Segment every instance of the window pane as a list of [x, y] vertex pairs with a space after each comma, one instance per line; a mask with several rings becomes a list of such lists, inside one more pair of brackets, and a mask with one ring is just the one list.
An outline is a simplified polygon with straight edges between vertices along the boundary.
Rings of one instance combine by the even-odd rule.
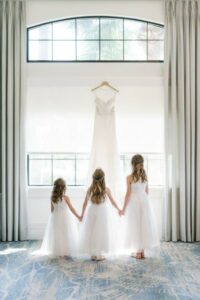
[[87, 172], [86, 171], [88, 168], [88, 161], [86, 160], [77, 160], [76, 167], [77, 167], [76, 182], [77, 185], [86, 185], [87, 176]]
[[164, 159], [163, 154], [157, 153], [151, 153], [149, 154], [148, 155], [148, 160], [153, 160], [151, 159], [156, 160], [154, 159], [159, 160], [162, 162]]
[[[29, 61], [104, 61], [120, 61], [124, 59], [126, 61], [153, 61], [151, 60], [160, 61], [164, 60], [164, 27], [158, 24], [149, 23], [141, 20], [126, 19], [114, 17], [80, 17], [71, 19], [55, 21], [47, 24], [41, 25], [28, 29], [28, 57]], [[148, 39], [148, 48], [146, 41]]]
[[52, 42], [50, 41], [30, 41], [29, 44], [29, 60], [52, 60]]
[[123, 21], [122, 19], [106, 18], [101, 18], [101, 39], [123, 39]]
[[29, 163], [29, 184], [32, 185], [50, 185], [52, 184], [51, 179], [51, 160], [30, 160]]
[[47, 159], [51, 159], [52, 155], [47, 153], [43, 154], [38, 153], [40, 154], [31, 153], [33, 154], [29, 154], [29, 158], [30, 160], [35, 159], [43, 159], [43, 160]]
[[69, 185], [75, 185], [75, 161], [73, 160], [54, 160], [53, 163], [53, 174], [54, 180], [55, 180], [60, 177], [66, 180], [66, 184]]
[[36, 27], [32, 28], [34, 29], [29, 29], [29, 39], [32, 40], [39, 40], [43, 39], [47, 40], [52, 39], [52, 24], [45, 24], [47, 25], [43, 25]]
[[121, 161], [123, 165], [123, 170], [124, 176], [126, 176], [130, 174], [131, 172], [131, 168], [130, 159], [123, 159], [125, 160], [121, 160]]
[[89, 154], [87, 153], [77, 153], [76, 155], [77, 159], [80, 159], [89, 160]]
[[147, 39], [147, 24], [146, 22], [142, 22], [129, 20], [124, 20], [124, 38], [127, 39]]
[[75, 60], [75, 41], [54, 41], [53, 44], [53, 60]]
[[148, 60], [164, 60], [164, 42], [160, 41], [150, 42], [149, 40], [148, 45]]
[[87, 18], [83, 19], [77, 19], [77, 39], [99, 39], [99, 19], [97, 18]]
[[162, 27], [151, 24], [148, 24], [148, 39], [164, 40], [164, 28]]
[[124, 59], [127, 60], [146, 60], [147, 58], [147, 42], [141, 41], [125, 41], [124, 44]]
[[53, 154], [53, 159], [75, 159], [75, 153], [65, 153], [59, 154], [61, 153], [57, 154]]
[[123, 42], [119, 41], [102, 41], [101, 44], [101, 60], [123, 60]]
[[57, 22], [53, 23], [53, 39], [56, 40], [70, 40], [70, 39], [74, 40], [75, 38], [75, 20], [69, 20], [65, 21]]
[[154, 159], [149, 159], [148, 162], [148, 172], [149, 184], [155, 186], [162, 186], [164, 183], [164, 164], [162, 160]]
[[77, 41], [77, 59], [80, 60], [98, 60], [99, 58], [99, 42], [97, 41]]

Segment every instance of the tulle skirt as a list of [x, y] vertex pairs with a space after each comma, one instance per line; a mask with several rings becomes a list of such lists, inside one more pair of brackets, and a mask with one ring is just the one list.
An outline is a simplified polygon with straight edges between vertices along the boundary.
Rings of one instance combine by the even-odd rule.
[[151, 200], [148, 195], [144, 192], [145, 193], [136, 193], [132, 195], [126, 208], [124, 221], [125, 225], [124, 236], [124, 248], [134, 250], [139, 250], [144, 249], [149, 250], [155, 247], [159, 246], [160, 243], [156, 224], [154, 214], [151, 203]]
[[49, 217], [41, 247], [39, 251], [40, 254], [43, 254], [55, 256], [76, 256], [78, 252], [78, 225], [73, 215], [67, 209], [63, 210], [61, 209], [59, 210], [55, 209]]
[[96, 204], [90, 203], [86, 211], [81, 228], [80, 252], [82, 254], [94, 255], [95, 256], [101, 255], [109, 252], [110, 248], [110, 239], [109, 216], [109, 211], [108, 204], [106, 201], [100, 204]]

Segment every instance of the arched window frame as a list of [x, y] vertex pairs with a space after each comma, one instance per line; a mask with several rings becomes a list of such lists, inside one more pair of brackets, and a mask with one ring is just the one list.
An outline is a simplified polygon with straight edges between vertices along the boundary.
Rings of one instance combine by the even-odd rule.
[[[139, 63], [162, 63], [165, 59], [148, 59], [148, 53], [149, 41], [155, 41], [159, 42], [159, 41], [164, 43], [164, 39], [149, 39], [148, 34], [148, 29], [149, 25], [152, 25], [164, 29], [164, 25], [159, 23], [154, 22], [141, 19], [127, 17], [113, 16], [95, 15], [90, 16], [82, 16], [65, 18], [57, 20], [50, 21], [43, 23], [38, 24], [27, 28], [27, 62], [36, 63], [93, 63], [118, 63], [122, 62], [126, 63], [130, 63], [134, 62]], [[100, 28], [100, 20], [99, 23], [99, 38], [92, 41], [99, 41], [99, 60], [81, 60], [77, 59], [77, 47], [78, 41], [87, 41], [86, 39], [82, 40], [77, 39], [77, 20], [82, 19], [92, 19], [90, 18], [107, 19], [118, 19], [122, 20], [123, 24], [123, 39], [108, 39], [108, 41], [123, 41], [123, 59], [117, 60], [108, 59], [104, 60], [105, 59], [100, 59], [101, 55], [101, 51], [100, 42], [102, 41], [106, 41], [106, 39], [101, 39], [100, 36], [101, 29]], [[31, 29], [37, 28], [44, 25], [51, 24], [53, 29], [53, 24], [59, 22], [66, 21], [69, 20], [75, 20], [75, 55], [76, 59], [72, 60], [57, 60], [53, 59], [53, 45], [52, 48], [52, 60], [45, 59], [35, 60], [31, 60], [29, 57], [29, 33]], [[137, 41], [137, 39], [132, 39], [128, 40], [124, 38], [124, 21], [127, 20], [134, 21], [138, 22], [145, 23], [147, 27], [147, 39], [138, 39], [138, 41], [145, 41], [147, 50], [147, 59], [133, 59], [129, 60], [125, 59], [124, 54], [124, 43], [127, 41]], [[47, 40], [52, 42], [52, 46], [54, 40], [53, 37], [50, 41], [50, 39]], [[45, 39], [40, 39], [37, 41], [45, 41]], [[163, 53], [164, 51], [164, 45], [163, 47]]]

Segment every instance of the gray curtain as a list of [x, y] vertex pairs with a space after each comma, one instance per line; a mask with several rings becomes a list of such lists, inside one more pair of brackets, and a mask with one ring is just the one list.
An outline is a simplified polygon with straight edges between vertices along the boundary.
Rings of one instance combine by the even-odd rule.
[[4, 241], [23, 240], [27, 238], [26, 198], [25, 187], [26, 189], [25, 174], [25, 154], [24, 133], [25, 129], [24, 120], [25, 113], [24, 100], [24, 77], [25, 55], [25, 36], [26, 32], [25, 9], [25, 1], [11, 0], [0, 0], [0, 111], [0, 156], [0, 209], [0, 240]]
[[166, 0], [165, 3], [165, 140], [166, 162], [166, 188], [165, 211], [165, 241], [171, 240], [175, 241], [179, 240], [191, 242], [200, 239], [200, 192], [199, 188], [200, 184], [200, 125], [199, 121], [200, 111], [200, 40], [200, 2], [197, 0]]

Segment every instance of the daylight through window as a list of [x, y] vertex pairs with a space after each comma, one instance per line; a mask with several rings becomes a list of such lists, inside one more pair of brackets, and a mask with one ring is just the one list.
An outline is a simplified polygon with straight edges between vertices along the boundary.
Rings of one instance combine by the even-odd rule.
[[83, 17], [60, 20], [43, 24], [28, 28], [27, 33], [28, 40], [27, 51], [27, 61], [32, 62], [82, 62], [86, 61], [101, 62], [111, 62], [152, 61], [163, 61], [164, 51], [164, 26], [159, 24], [149, 22], [140, 20], [116, 17], [102, 17]]

